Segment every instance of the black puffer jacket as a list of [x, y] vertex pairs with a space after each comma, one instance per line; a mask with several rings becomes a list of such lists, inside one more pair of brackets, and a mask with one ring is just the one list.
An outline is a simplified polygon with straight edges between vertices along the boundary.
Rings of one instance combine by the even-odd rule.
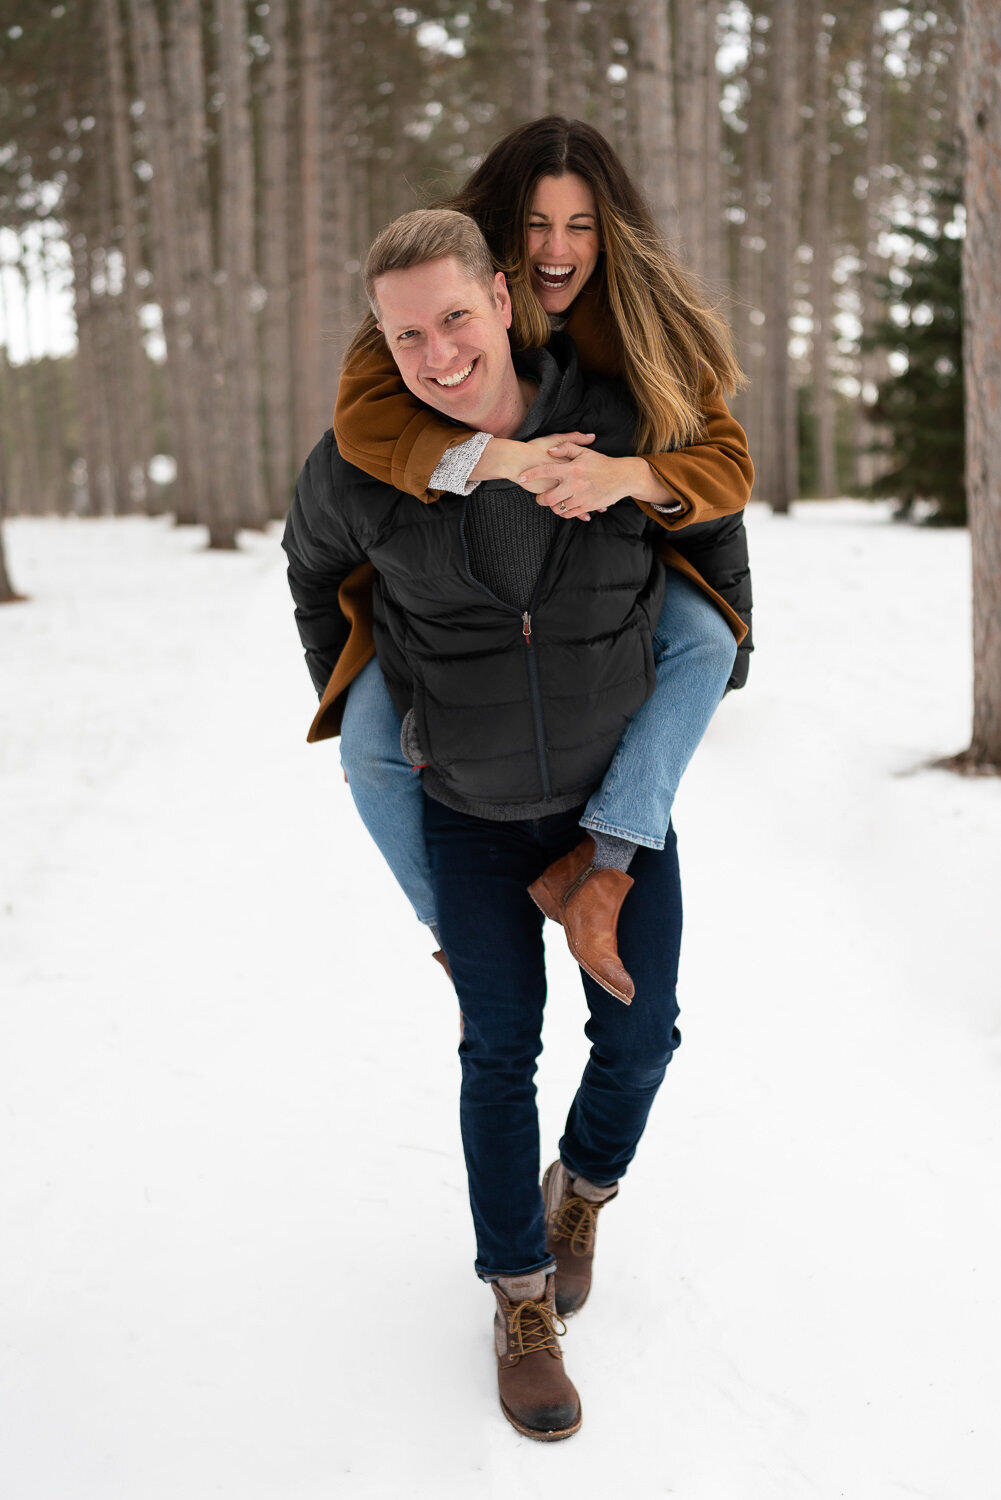
[[[284, 539], [298, 626], [315, 686], [322, 692], [346, 639], [347, 625], [337, 605], [337, 588], [352, 568], [367, 558], [375, 565], [374, 632], [380, 662], [400, 716], [413, 706], [420, 741], [449, 793], [468, 802], [515, 809], [582, 801], [597, 784], [629, 719], [654, 687], [651, 635], [662, 601], [663, 573], [653, 547], [663, 533], [634, 506], [619, 504], [589, 523], [559, 526], [525, 614], [494, 597], [469, 571], [462, 523], [469, 501], [447, 495], [431, 507], [374, 480], [340, 458], [330, 431], [309, 457], [299, 480]], [[621, 387], [609, 381], [583, 381], [569, 340], [557, 336], [550, 347], [562, 374], [546, 410], [533, 409], [534, 431], [594, 430], [596, 449], [617, 457], [631, 450], [633, 411]]]

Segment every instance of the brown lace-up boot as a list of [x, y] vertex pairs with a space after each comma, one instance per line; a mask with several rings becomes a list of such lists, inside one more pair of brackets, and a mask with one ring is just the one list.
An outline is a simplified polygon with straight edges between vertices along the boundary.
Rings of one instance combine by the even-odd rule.
[[594, 842], [588, 836], [569, 854], [554, 862], [528, 888], [529, 895], [547, 917], [560, 923], [564, 928], [571, 953], [579, 965], [602, 987], [625, 1004], [630, 1004], [635, 992], [633, 981], [619, 958], [617, 946], [617, 924], [622, 903], [634, 883], [632, 877], [617, 868], [594, 868]]
[[568, 1437], [580, 1429], [582, 1417], [578, 1394], [565, 1371], [558, 1336], [565, 1330], [555, 1311], [555, 1274], [541, 1271], [520, 1277], [504, 1277], [492, 1283], [497, 1305], [494, 1323], [500, 1403], [505, 1416], [518, 1431], [539, 1441], [554, 1441]]
[[591, 1287], [597, 1216], [603, 1206], [618, 1193], [617, 1183], [600, 1189], [582, 1178], [572, 1179], [561, 1161], [557, 1160], [545, 1172], [542, 1187], [546, 1224], [546, 1247], [557, 1261], [556, 1280], [556, 1310], [561, 1319], [573, 1315], [584, 1305]]

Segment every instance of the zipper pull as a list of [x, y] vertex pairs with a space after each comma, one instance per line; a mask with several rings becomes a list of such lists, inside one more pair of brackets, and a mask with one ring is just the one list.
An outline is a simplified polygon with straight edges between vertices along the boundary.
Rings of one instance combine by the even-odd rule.
[[526, 647], [531, 647], [531, 617], [528, 611], [524, 611], [522, 615], [523, 625], [523, 634]]

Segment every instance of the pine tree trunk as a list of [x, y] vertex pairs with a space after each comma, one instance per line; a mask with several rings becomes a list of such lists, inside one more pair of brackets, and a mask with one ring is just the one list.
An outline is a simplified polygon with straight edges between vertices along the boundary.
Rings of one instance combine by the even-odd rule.
[[297, 354], [293, 371], [294, 380], [296, 449], [298, 454], [306, 454], [328, 424], [328, 393], [322, 389], [321, 324], [321, 295], [322, 163], [325, 145], [322, 132], [325, 59], [322, 54], [323, 12], [322, 0], [301, 0], [299, 12], [299, 213], [297, 229], [301, 246], [301, 281], [297, 300], [296, 339]]
[[198, 406], [191, 414], [192, 426], [205, 459], [206, 491], [202, 494], [199, 520], [208, 526], [210, 550], [234, 550], [240, 519], [238, 478], [240, 432], [230, 421], [227, 376], [221, 344], [218, 301], [215, 284], [209, 173], [205, 145], [205, 77], [199, 0], [175, 0], [171, 15], [169, 59], [171, 135], [177, 162], [185, 299], [190, 309], [191, 352], [194, 377], [192, 394]]
[[0, 605], [15, 602], [22, 602], [24, 597], [15, 591], [9, 577], [6, 560], [2, 524], [3, 508], [0, 504]]
[[831, 288], [829, 197], [828, 100], [828, 68], [830, 37], [824, 26], [825, 0], [811, 0], [812, 67], [811, 82], [812, 127], [811, 136], [811, 170], [808, 188], [809, 235], [812, 253], [811, 274], [813, 417], [817, 491], [821, 497], [832, 497], [837, 494], [835, 438], [835, 404], [830, 369]]
[[24, 239], [18, 235], [18, 257], [15, 268], [19, 279], [28, 356], [17, 384], [18, 404], [18, 449], [22, 456], [26, 498], [25, 510], [33, 514], [45, 514], [54, 509], [47, 480], [37, 378], [37, 363], [34, 357], [35, 341], [33, 336], [34, 304], [28, 295], [31, 282]]
[[768, 496], [771, 484], [769, 465], [770, 450], [762, 443], [765, 378], [765, 346], [762, 331], [764, 312], [763, 254], [766, 228], [762, 203], [764, 140], [767, 131], [768, 109], [766, 72], [760, 61], [752, 55], [747, 70], [748, 99], [745, 111], [746, 128], [741, 139], [740, 200], [744, 213], [737, 246], [737, 326], [739, 359], [748, 377], [748, 386], [736, 395], [732, 409], [746, 431], [755, 466], [757, 493]]
[[797, 492], [798, 482], [795, 460], [795, 412], [789, 344], [789, 320], [791, 315], [796, 244], [796, 211], [798, 203], [798, 175], [796, 171], [796, 144], [798, 128], [795, 80], [797, 51], [795, 0], [774, 0], [769, 55], [770, 128], [768, 132], [770, 209], [768, 221], [765, 322], [766, 350], [763, 397], [764, 415], [762, 445], [770, 451], [770, 484], [764, 495], [776, 513], [786, 513]]
[[241, 525], [262, 528], [269, 517], [265, 505], [260, 410], [260, 386], [256, 323], [252, 309], [255, 281], [254, 165], [248, 77], [248, 46], [244, 0], [216, 0], [222, 89], [219, 234], [221, 245], [223, 324], [223, 354], [226, 371], [227, 427], [233, 438], [231, 446]]
[[702, 0], [674, 0], [675, 68], [674, 76], [677, 129], [678, 222], [680, 238], [688, 265], [698, 274], [702, 274], [705, 258], [706, 181], [707, 147], [706, 135], [708, 75], [706, 11]]
[[[883, 270], [878, 241], [881, 224], [883, 193], [882, 169], [886, 156], [884, 49], [882, 22], [883, 0], [869, 0], [868, 56], [865, 79], [864, 103], [866, 118], [866, 193], [864, 204], [861, 283], [863, 329], [867, 335], [877, 326], [882, 316], [877, 290], [878, 280]], [[880, 459], [871, 450], [879, 440], [879, 431], [872, 421], [871, 410], [879, 383], [888, 373], [884, 349], [878, 347], [862, 351], [861, 359], [862, 398], [855, 461], [856, 480], [861, 489], [870, 486], [880, 470]]]
[[547, 54], [546, 35], [547, 15], [541, 0], [516, 0], [513, 18], [515, 58], [514, 74], [516, 79], [515, 114], [526, 119], [539, 118], [547, 113], [548, 103]]
[[[350, 15], [338, 6], [326, 16], [327, 45], [332, 59], [322, 98], [323, 130], [328, 146], [323, 158], [323, 212], [321, 232], [321, 329], [320, 360], [322, 387], [316, 409], [317, 435], [330, 425], [341, 358], [357, 322], [350, 278], [346, 268], [350, 255], [352, 207], [349, 179], [342, 166], [349, 153], [347, 142], [354, 120], [357, 98], [350, 70]], [[412, 163], [404, 168], [406, 196], [398, 211], [413, 207], [409, 184], [415, 181], [416, 171]], [[393, 137], [410, 152], [413, 144], [403, 129], [403, 121], [398, 119], [393, 124]]]
[[720, 106], [720, 78], [716, 67], [718, 4], [712, 3], [705, 7], [702, 18], [705, 35], [706, 61], [706, 86], [704, 94], [704, 159], [703, 248], [701, 261], [695, 269], [707, 283], [711, 293], [716, 293], [723, 285], [725, 274], [722, 139], [722, 120]]
[[[65, 385], [62, 376], [62, 362], [50, 357], [45, 360], [45, 392], [44, 399], [49, 446], [51, 453], [52, 497], [55, 510], [60, 515], [72, 514], [74, 507], [74, 498], [71, 480], [72, 463], [75, 456], [70, 447], [71, 421], [66, 410]], [[65, 241], [62, 228], [45, 233], [40, 226], [41, 240], [39, 270], [47, 307], [51, 309], [61, 308], [63, 298], [61, 281], [57, 292], [55, 288], [55, 250], [63, 248]], [[49, 312], [50, 319], [57, 314]]]
[[105, 107], [106, 95], [100, 103], [96, 129], [96, 171], [97, 187], [93, 209], [93, 244], [100, 249], [100, 262], [92, 266], [92, 284], [98, 279], [94, 272], [103, 270], [103, 290], [95, 299], [95, 319], [98, 384], [97, 397], [101, 414], [102, 440], [107, 452], [107, 492], [105, 507], [109, 514], [122, 515], [132, 511], [133, 434], [129, 423], [130, 409], [124, 387], [132, 383], [123, 379], [122, 297], [113, 294], [108, 283], [108, 250], [115, 238], [110, 162], [111, 154]]
[[108, 86], [107, 110], [120, 247], [124, 262], [125, 342], [126, 374], [121, 383], [121, 419], [131, 446], [130, 490], [141, 505], [148, 501], [150, 490], [147, 472], [152, 452], [152, 413], [149, 365], [144, 346], [139, 313], [140, 302], [136, 277], [143, 268], [142, 244], [136, 206], [130, 139], [131, 127], [125, 83], [125, 54], [118, 0], [101, 0], [102, 19]]
[[0, 604], [20, 601], [23, 597], [16, 592], [11, 582], [7, 566], [3, 533], [3, 519], [7, 513], [9, 473], [10, 469], [3, 417], [4, 411], [8, 409], [9, 395], [9, 370], [6, 347], [0, 343]]
[[160, 29], [153, 0], [129, 0], [134, 68], [144, 107], [143, 124], [146, 152], [153, 170], [148, 192], [149, 200], [151, 267], [162, 316], [166, 356], [164, 371], [165, 405], [176, 472], [172, 502], [178, 524], [194, 524], [204, 508], [207, 488], [205, 452], [203, 448], [189, 326], [190, 312], [183, 300], [180, 198], [170, 138], [170, 115], [164, 75]]
[[966, 406], [966, 477], [973, 565], [974, 708], [972, 742], [965, 759], [969, 765], [1001, 771], [1001, 421], [1001, 243], [998, 227], [1001, 222], [1001, 11], [994, 0], [965, 0], [961, 110], [966, 149], [964, 197], [968, 222], [963, 250], [964, 347]]
[[573, 118], [583, 118], [586, 107], [583, 58], [581, 43], [581, 17], [576, 0], [548, 0], [548, 48], [550, 88], [552, 112]]
[[601, 5], [593, 10], [594, 30], [594, 83], [592, 93], [592, 114], [597, 129], [610, 141], [614, 139], [612, 87], [608, 75], [608, 69], [615, 60], [612, 51], [612, 40], [611, 23], [607, 6]]
[[629, 8], [632, 24], [633, 93], [636, 112], [635, 157], [639, 181], [661, 232], [671, 244], [678, 240], [677, 204], [678, 200], [672, 81], [671, 44], [666, 0], [634, 0]]
[[264, 392], [268, 504], [269, 513], [276, 519], [285, 513], [294, 476], [291, 448], [291, 385], [292, 355], [289, 277], [289, 201], [288, 184], [289, 134], [288, 21], [286, 0], [271, 0], [265, 24], [269, 50], [262, 115], [260, 234], [262, 257], [262, 279], [266, 295], [263, 318]]

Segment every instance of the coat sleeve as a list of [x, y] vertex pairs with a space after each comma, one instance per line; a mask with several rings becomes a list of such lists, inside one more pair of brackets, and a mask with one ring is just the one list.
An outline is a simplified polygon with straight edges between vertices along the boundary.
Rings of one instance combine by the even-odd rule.
[[342, 457], [376, 479], [428, 502], [438, 499], [443, 492], [429, 488], [430, 478], [445, 452], [473, 436], [472, 428], [459, 427], [429, 410], [408, 391], [385, 344], [377, 349], [356, 354], [341, 372], [332, 427]]
[[678, 515], [666, 515], [641, 502], [637, 502], [650, 517], [672, 533], [696, 524], [712, 521], [741, 511], [750, 498], [754, 475], [745, 434], [740, 424], [731, 416], [722, 394], [706, 396], [703, 405], [705, 432], [703, 437], [691, 445], [658, 454], [643, 454], [645, 460], [671, 492], [686, 507]]
[[295, 606], [295, 618], [309, 673], [317, 693], [322, 695], [351, 632], [351, 621], [343, 610], [339, 592], [347, 576], [367, 559], [364, 551], [350, 528], [338, 496], [335, 475], [337, 456], [332, 433], [328, 432], [308, 458], [300, 474], [286, 524], [282, 544], [288, 558], [288, 580]]

